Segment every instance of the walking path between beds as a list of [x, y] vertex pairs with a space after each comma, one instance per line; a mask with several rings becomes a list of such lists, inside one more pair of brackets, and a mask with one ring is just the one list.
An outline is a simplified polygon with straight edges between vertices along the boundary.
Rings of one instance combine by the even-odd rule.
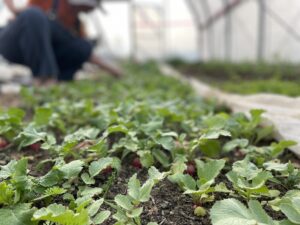
[[300, 157], [300, 97], [296, 98], [273, 94], [258, 94], [243, 96], [242, 95], [226, 93], [210, 86], [202, 82], [198, 79], [187, 77], [182, 74], [168, 65], [162, 64], [160, 68], [163, 74], [174, 77], [190, 84], [201, 97], [206, 98], [215, 98], [219, 102], [228, 106], [234, 112], [241, 112], [248, 113], [252, 109], [262, 109], [266, 111], [264, 118], [266, 119], [266, 123], [273, 124], [275, 131], [275, 138], [278, 140], [292, 140], [298, 142], [298, 145], [291, 147], [291, 150]]

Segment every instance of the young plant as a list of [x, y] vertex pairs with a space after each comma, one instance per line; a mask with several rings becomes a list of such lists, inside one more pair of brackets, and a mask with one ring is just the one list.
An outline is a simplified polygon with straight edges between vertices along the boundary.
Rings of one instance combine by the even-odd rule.
[[36, 209], [32, 208], [31, 204], [29, 204], [21, 203], [23, 204], [11, 205], [8, 207], [1, 207], [0, 210], [0, 216], [1, 220], [0, 221], [0, 225], [38, 225], [37, 221], [32, 221], [32, 216]]
[[288, 189], [296, 188], [300, 188], [300, 173], [299, 169], [295, 168], [295, 167], [291, 162], [284, 164], [274, 161], [272, 162], [268, 162], [263, 164], [264, 168], [268, 171], [272, 171], [275, 172], [274, 179], [275, 182], [283, 185]]
[[[280, 209], [292, 223], [299, 224], [300, 224], [300, 199], [299, 192], [298, 190], [297, 196], [287, 196], [281, 200], [279, 207]], [[290, 194], [289, 192], [288, 194]]]
[[15, 204], [25, 202], [32, 199], [33, 178], [28, 175], [28, 159], [24, 158], [18, 161], [13, 160], [5, 166], [1, 166], [0, 173], [0, 187], [1, 191], [0, 198], [0, 204], [7, 205]]
[[143, 207], [141, 207], [141, 203], [149, 201], [151, 194], [152, 189], [157, 183], [165, 178], [169, 173], [160, 173], [156, 168], [152, 167], [148, 170], [149, 178], [142, 186], [137, 178], [137, 174], [133, 175], [130, 179], [128, 183], [128, 188], [127, 195], [123, 195], [119, 194], [116, 196], [114, 200], [117, 205], [115, 207], [117, 211], [113, 216], [114, 219], [118, 221], [116, 224], [134, 224], [141, 225], [141, 221], [140, 216], [143, 211]]
[[298, 190], [289, 190], [282, 198], [278, 198], [267, 203], [276, 211], [281, 211], [288, 219], [288, 220], [294, 224], [300, 224], [300, 191]]
[[202, 135], [201, 136], [198, 140], [196, 139], [192, 142], [191, 151], [195, 151], [198, 147], [202, 153], [206, 156], [208, 157], [215, 158], [220, 157], [222, 151], [222, 147], [220, 139], [222, 137], [231, 137], [231, 133], [226, 130], [218, 128], [220, 127], [214, 128], [215, 127], [202, 131]]
[[17, 108], [10, 108], [10, 109], [3, 111], [0, 108], [0, 137], [6, 140], [8, 140], [10, 141], [14, 139], [22, 129], [23, 124], [23, 120], [25, 116], [26, 112], [22, 110]]
[[0, 204], [1, 206], [6, 205], [13, 205], [15, 192], [11, 184], [7, 184], [7, 182], [3, 181], [1, 182], [0, 183]]
[[63, 225], [78, 225], [89, 224], [89, 220], [88, 211], [83, 207], [79, 207], [74, 211], [70, 209], [69, 208], [59, 204], [52, 204], [48, 206], [48, 207], [40, 209], [33, 214], [33, 221], [46, 221], [55, 224], [55, 223]]
[[[45, 208], [40, 209], [36, 211], [33, 215], [32, 220], [35, 221], [46, 221], [57, 224], [66, 225], [95, 225], [102, 224], [110, 215], [110, 211], [100, 211], [100, 207], [101, 207], [105, 199], [100, 199], [98, 200], [94, 200], [78, 201], [82, 203], [76, 205], [73, 210], [71, 206], [67, 207], [59, 204], [52, 204]], [[77, 203], [77, 201], [74, 202]]]
[[15, 138], [15, 142], [20, 144], [19, 145], [18, 148], [21, 149], [24, 147], [31, 147], [36, 148], [37, 146], [35, 145], [40, 144], [42, 144], [37, 147], [47, 149], [51, 146], [55, 145], [56, 144], [56, 140], [54, 136], [49, 134], [46, 132], [41, 132], [39, 131], [31, 125], [27, 126], [29, 127], [25, 127], [23, 131], [19, 133], [17, 137]]
[[86, 172], [81, 175], [81, 179], [83, 180], [85, 184], [90, 185], [95, 184], [95, 176], [96, 178], [99, 174], [107, 172], [113, 169], [114, 169], [117, 171], [119, 171], [121, 166], [121, 163], [119, 159], [118, 158], [106, 157], [93, 162], [89, 165], [88, 172]]
[[235, 162], [233, 165], [232, 170], [226, 174], [227, 178], [232, 182], [234, 188], [240, 195], [248, 200], [254, 198], [258, 198], [262, 196], [272, 197], [276, 197], [280, 192], [276, 190], [269, 190], [265, 184], [269, 180], [273, 177], [271, 173], [267, 171], [257, 168], [257, 166], [251, 162], [250, 162], [249, 158], [245, 158], [244, 160]]
[[262, 166], [265, 162], [276, 159], [282, 154], [284, 150], [298, 143], [295, 143], [297, 142], [284, 140], [277, 143], [273, 143], [269, 146], [258, 147], [256, 146], [248, 146], [248, 147], [243, 149], [243, 150], [247, 156], [259, 166]]
[[55, 186], [69, 183], [70, 184], [75, 180], [76, 180], [83, 169], [84, 165], [84, 162], [80, 160], [75, 160], [68, 163], [65, 163], [64, 159], [58, 158], [57, 159], [55, 164], [52, 168], [47, 174], [37, 179], [37, 184], [45, 188], [47, 188]]
[[194, 204], [198, 206], [195, 210], [195, 214], [204, 216], [206, 214], [206, 210], [202, 207], [204, 203], [214, 201], [214, 192], [224, 192], [231, 193], [226, 187], [224, 183], [220, 183], [215, 186], [215, 178], [218, 176], [225, 165], [225, 160], [211, 160], [205, 163], [205, 162], [196, 159], [197, 174], [197, 178], [195, 179], [189, 175], [178, 172], [168, 177], [171, 181], [176, 183], [184, 190], [184, 194], [190, 195], [193, 199]]
[[260, 202], [254, 200], [250, 200], [248, 204], [249, 208], [248, 208], [242, 203], [235, 199], [228, 199], [216, 202], [210, 211], [210, 217], [213, 225], [231, 225], [235, 224], [240, 225], [240, 224], [255, 225], [294, 225], [287, 220], [279, 221], [273, 220], [265, 211], [262, 207]]

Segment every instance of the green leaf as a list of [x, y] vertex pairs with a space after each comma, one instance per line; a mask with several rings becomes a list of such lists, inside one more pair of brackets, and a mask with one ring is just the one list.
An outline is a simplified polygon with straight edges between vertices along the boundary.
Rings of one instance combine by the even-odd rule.
[[33, 215], [34, 210], [32, 209], [31, 208], [30, 204], [20, 204], [12, 207], [2, 208], [0, 208], [0, 225], [37, 225], [37, 222], [31, 221], [31, 219]]
[[116, 133], [121, 133], [128, 134], [129, 130], [123, 125], [113, 125], [115, 126], [110, 126], [105, 133], [104, 136], [108, 136], [109, 134]]
[[195, 160], [197, 169], [197, 174], [199, 178], [201, 183], [203, 184], [207, 182], [209, 182], [215, 179], [219, 174], [224, 167], [226, 161], [222, 159], [220, 160], [211, 160], [206, 163], [203, 163], [205, 162], [199, 160]]
[[268, 163], [264, 163], [263, 165], [266, 170], [271, 171], [284, 172], [288, 170], [289, 163], [284, 164], [275, 162], [266, 162]]
[[6, 179], [10, 177], [11, 177], [14, 172], [15, 168], [15, 166], [17, 163], [17, 161], [15, 160], [11, 160], [8, 164], [4, 166], [0, 166], [1, 170], [0, 171], [0, 179]]
[[248, 210], [242, 203], [237, 200], [233, 199], [227, 199], [225, 200], [219, 201], [215, 203], [210, 212], [211, 221], [213, 225], [239, 225], [243, 224], [248, 225], [279, 225], [279, 221], [273, 221], [262, 208], [258, 201], [250, 201]]
[[270, 224], [275, 224], [271, 218], [263, 209], [261, 205], [258, 201], [251, 200], [249, 203], [249, 208], [255, 220], [261, 222], [259, 223]]
[[62, 205], [55, 204], [51, 204], [47, 208], [43, 208], [35, 212], [33, 216], [33, 221], [48, 221], [56, 223], [63, 225], [84, 225], [89, 224], [89, 216], [87, 210], [84, 209], [79, 212], [74, 212], [71, 210], [67, 208]]
[[255, 109], [250, 111], [251, 117], [251, 124], [253, 128], [260, 124], [262, 119], [262, 114], [266, 111], [259, 109]]
[[20, 141], [19, 148], [26, 147], [35, 143], [42, 141], [46, 142], [48, 134], [44, 132], [39, 132], [32, 126], [28, 126], [16, 137], [16, 141]]
[[143, 123], [140, 127], [141, 130], [148, 135], [149, 135], [154, 132], [156, 132], [156, 131], [161, 129], [163, 125], [163, 121], [161, 120], [158, 121], [151, 121], [148, 123], [144, 124]]
[[279, 207], [281, 211], [285, 214], [290, 221], [296, 224], [299, 224], [300, 222], [300, 194], [299, 190], [295, 190], [293, 191], [289, 191], [282, 199], [279, 204]]
[[285, 140], [283, 141], [278, 142], [280, 143], [274, 143], [271, 145], [272, 149], [271, 155], [274, 157], [276, 157], [282, 153], [285, 149], [298, 144], [296, 143], [298, 142], [293, 141]]
[[161, 163], [163, 167], [168, 167], [169, 165], [169, 158], [165, 152], [161, 150], [157, 149], [153, 149], [152, 153], [156, 160]]
[[[12, 175], [11, 176], [11, 182], [13, 183], [14, 187], [17, 191], [17, 194], [22, 192], [23, 193], [30, 190], [31, 188], [31, 183], [27, 175], [28, 160], [25, 158], [23, 158], [15, 163], [13, 168], [14, 170]], [[21, 196], [16, 195], [15, 202], [15, 203], [19, 201], [19, 199]]]
[[77, 177], [79, 173], [80, 173], [83, 168], [84, 162], [80, 160], [75, 160], [77, 161], [73, 161], [60, 167], [59, 170], [60, 171], [63, 173], [65, 179], [69, 179]]
[[9, 117], [13, 119], [15, 123], [20, 123], [22, 121], [26, 114], [25, 111], [19, 108], [10, 108], [7, 112], [7, 113], [9, 116]]
[[210, 212], [210, 214], [211, 220], [213, 225], [242, 225], [240, 224], [255, 225], [257, 221], [252, 221], [252, 223], [251, 224], [252, 217], [251, 219], [252, 216], [249, 210], [241, 203], [237, 200], [233, 199], [228, 199], [220, 201], [219, 201], [215, 203]]
[[209, 130], [203, 134], [200, 138], [202, 140], [213, 140], [217, 139], [221, 136], [227, 137], [231, 137], [231, 133], [229, 131], [225, 130], [216, 130], [212, 129], [214, 130]]
[[151, 167], [154, 163], [154, 159], [150, 151], [138, 151], [137, 153], [140, 158], [141, 164], [142, 162], [143, 167], [147, 168]]
[[50, 108], [42, 107], [40, 107], [35, 109], [34, 121], [37, 126], [44, 126], [48, 125], [49, 122], [52, 114], [53, 112], [54, 111]]
[[98, 213], [93, 220], [93, 223], [97, 225], [101, 224], [106, 220], [108, 219], [111, 214], [111, 212], [109, 211], [103, 211], [99, 213]]
[[130, 179], [128, 183], [128, 195], [132, 197], [133, 199], [138, 200], [139, 200], [140, 196], [140, 190], [141, 186], [140, 182], [137, 178], [137, 174], [134, 174]]
[[151, 196], [151, 192], [154, 185], [154, 182], [151, 180], [147, 180], [143, 185], [140, 190], [140, 194], [139, 201], [141, 202], [145, 202], [149, 201], [149, 200]]
[[63, 178], [63, 173], [58, 170], [50, 170], [46, 175], [39, 178], [39, 184], [43, 186], [44, 187], [50, 187], [55, 185], [59, 183]]
[[143, 208], [141, 207], [137, 208], [136, 208], [128, 212], [126, 212], [126, 215], [130, 218], [135, 218], [139, 217], [142, 213], [143, 212]]
[[116, 196], [114, 200], [117, 204], [119, 206], [125, 209], [125, 210], [129, 210], [129, 211], [134, 209], [134, 207], [131, 202], [128, 196], [124, 195], [120, 195], [120, 194]]
[[190, 175], [186, 175], [182, 174], [180, 177], [180, 182], [182, 183], [181, 185], [187, 190], [196, 190], [197, 184], [195, 180]]
[[92, 217], [96, 215], [104, 201], [103, 197], [102, 199], [100, 199], [96, 201], [95, 201], [87, 208], [89, 216]]
[[248, 158], [243, 159], [245, 160], [238, 161], [233, 164], [233, 166], [232, 170], [239, 175], [239, 176], [244, 177], [248, 180], [251, 180], [259, 174], [262, 170], [257, 168], [257, 166], [251, 162], [250, 162]]
[[12, 187], [6, 184], [8, 183], [4, 182], [1, 182], [0, 185], [0, 205], [10, 205], [13, 201], [14, 192]]
[[228, 189], [224, 183], [220, 183], [218, 184], [214, 187], [214, 192], [231, 193], [232, 193], [232, 191]]
[[105, 138], [101, 138], [96, 144], [90, 147], [89, 146], [89, 151], [98, 153], [100, 156], [104, 156], [107, 152], [108, 145], [107, 144], [107, 140]]
[[159, 170], [152, 166], [148, 171], [148, 172], [150, 179], [152, 179], [153, 180], [155, 184], [166, 178], [166, 176], [170, 174], [169, 172], [165, 172], [161, 173]]
[[248, 146], [249, 142], [247, 139], [236, 139], [232, 140], [226, 143], [223, 148], [223, 151], [227, 153], [228, 152], [232, 151], [239, 147], [240, 148], [244, 148]]
[[79, 141], [87, 139], [95, 139], [99, 133], [100, 131], [99, 129], [95, 128], [82, 128], [78, 130], [75, 133], [68, 135], [64, 138], [64, 142], [69, 143], [77, 141]]
[[155, 142], [160, 145], [165, 149], [171, 151], [173, 148], [174, 150], [175, 145], [174, 140], [172, 137], [168, 136], [163, 136], [158, 138], [157, 139], [156, 137]]
[[95, 197], [93, 196], [100, 195], [103, 191], [103, 189], [99, 187], [91, 187], [85, 186], [81, 192], [80, 193], [81, 196], [88, 196], [90, 198]]
[[64, 194], [68, 191], [67, 190], [59, 187], [53, 187], [46, 189], [46, 190], [43, 195], [35, 199], [34, 201], [38, 201], [49, 197], [52, 196], [56, 196]]
[[220, 155], [222, 148], [219, 140], [201, 139], [199, 145], [200, 151], [206, 156], [214, 158], [214, 157], [218, 157]]
[[95, 184], [95, 180], [94, 179], [90, 177], [88, 173], [83, 173], [81, 176], [81, 178], [85, 184], [90, 185]]
[[89, 173], [91, 177], [94, 177], [98, 175], [98, 174], [109, 166], [111, 166], [113, 162], [113, 158], [102, 158], [97, 161], [91, 163], [89, 167]]

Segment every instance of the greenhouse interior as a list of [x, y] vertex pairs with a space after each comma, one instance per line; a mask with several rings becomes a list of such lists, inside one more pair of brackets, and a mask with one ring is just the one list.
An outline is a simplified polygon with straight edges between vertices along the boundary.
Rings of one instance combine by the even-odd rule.
[[300, 225], [300, 0], [57, 0], [2, 0], [0, 7], [0, 225], [230, 225]]

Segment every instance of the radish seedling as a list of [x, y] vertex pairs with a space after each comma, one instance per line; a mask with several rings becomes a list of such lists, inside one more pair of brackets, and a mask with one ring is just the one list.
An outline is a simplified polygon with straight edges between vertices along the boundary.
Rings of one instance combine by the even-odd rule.
[[141, 203], [144, 203], [150, 200], [151, 192], [154, 185], [166, 177], [169, 173], [160, 173], [156, 168], [152, 167], [148, 170], [149, 175], [149, 179], [142, 185], [137, 178], [137, 174], [133, 175], [130, 179], [128, 183], [128, 188], [127, 195], [123, 195], [119, 194], [116, 196], [114, 200], [117, 205], [116, 206], [117, 212], [112, 217], [117, 220], [117, 224], [134, 224], [141, 225], [141, 221], [140, 216], [143, 211], [143, 207], [141, 207]]
[[262, 196], [275, 197], [280, 193], [276, 190], [269, 190], [265, 184], [269, 179], [273, 178], [271, 173], [262, 169], [257, 168], [257, 166], [251, 162], [250, 162], [248, 158], [243, 159], [245, 160], [235, 162], [233, 165], [232, 170], [226, 174], [227, 178], [231, 181], [235, 190], [242, 196], [248, 200], [261, 197]]
[[225, 160], [211, 160], [205, 163], [205, 162], [199, 160], [195, 160], [197, 169], [197, 176], [196, 180], [189, 175], [184, 174], [180, 173], [176, 173], [168, 178], [172, 181], [176, 183], [184, 190], [184, 194], [188, 194], [192, 197], [195, 204], [201, 208], [195, 208], [195, 214], [204, 216], [206, 214], [205, 209], [201, 207], [205, 203], [214, 201], [214, 193], [219, 192], [224, 192], [231, 193], [226, 187], [224, 183], [220, 183], [215, 186], [215, 179], [219, 174], [225, 165]]

